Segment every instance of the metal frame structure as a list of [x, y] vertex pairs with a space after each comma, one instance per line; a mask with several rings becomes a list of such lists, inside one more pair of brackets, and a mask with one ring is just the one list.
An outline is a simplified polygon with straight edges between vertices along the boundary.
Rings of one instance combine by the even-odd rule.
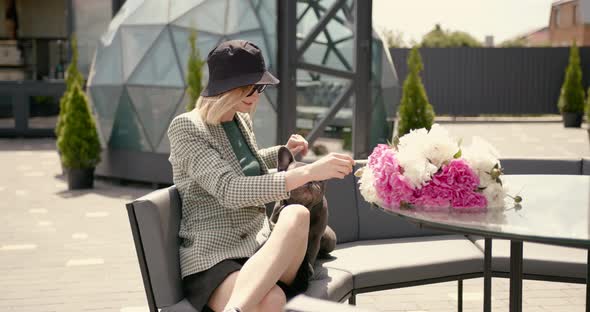
[[30, 110], [29, 103], [29, 98], [35, 96], [49, 96], [60, 99], [65, 90], [65, 82], [60, 82], [50, 83], [38, 81], [24, 81], [20, 82], [4, 82], [0, 83], [0, 96], [11, 97], [12, 113], [14, 120], [14, 127], [4, 128], [0, 128], [0, 137], [54, 137], [54, 128], [34, 128], [29, 125]]
[[[354, 96], [352, 129], [353, 143], [353, 154], [356, 159], [367, 158], [369, 150], [369, 140], [372, 108], [371, 103], [371, 82], [372, 0], [354, 0], [351, 7], [347, 6], [348, 0], [337, 0], [328, 8], [321, 7], [320, 1], [285, 0], [278, 6], [279, 60], [279, 75], [282, 82], [279, 86], [278, 129], [278, 141], [285, 142], [296, 129], [296, 76], [297, 68], [322, 74], [326, 74], [351, 81], [347, 89], [339, 96], [333, 99], [326, 114], [313, 128], [306, 138], [311, 145], [322, 134], [327, 124], [331, 121], [342, 106]], [[326, 28], [329, 21], [334, 20], [344, 23], [336, 14], [339, 9], [343, 9], [346, 15], [351, 16], [354, 21], [353, 31], [354, 41], [354, 65], [347, 64], [345, 59], [335, 46], [339, 42], [333, 41]], [[342, 62], [348, 70], [340, 70], [320, 65], [307, 63], [303, 60], [302, 56], [321, 32], [326, 36], [328, 43], [327, 55], [328, 51], [333, 51]], [[297, 3], [302, 3], [308, 6], [305, 10], [314, 10], [318, 17], [318, 21], [298, 46], [296, 37], [297, 25], [300, 19], [297, 15]]]

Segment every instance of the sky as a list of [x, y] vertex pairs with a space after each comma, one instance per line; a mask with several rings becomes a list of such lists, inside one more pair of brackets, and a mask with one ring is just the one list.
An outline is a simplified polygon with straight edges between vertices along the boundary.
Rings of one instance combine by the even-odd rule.
[[406, 43], [413, 39], [419, 42], [423, 35], [429, 31], [438, 23], [445, 29], [466, 31], [476, 37], [479, 41], [483, 42], [486, 35], [493, 35], [495, 44], [522, 34], [548, 25], [551, 4], [555, 0], [373, 0], [373, 24], [376, 30], [384, 28], [401, 31]]

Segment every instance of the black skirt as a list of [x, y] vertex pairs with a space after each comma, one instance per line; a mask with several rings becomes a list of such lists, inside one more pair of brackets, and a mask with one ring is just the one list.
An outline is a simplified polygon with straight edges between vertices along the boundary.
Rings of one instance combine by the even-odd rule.
[[[209, 312], [213, 311], [207, 304], [215, 289], [232, 273], [240, 270], [248, 258], [241, 258], [239, 259], [231, 259], [223, 260], [207, 270], [186, 276], [183, 280], [183, 288], [185, 296], [190, 303], [200, 312]], [[288, 300], [306, 291], [308, 286], [311, 273], [309, 269], [308, 263], [305, 259], [301, 265], [292, 284], [288, 285], [280, 281], [276, 283], [284, 292]]]

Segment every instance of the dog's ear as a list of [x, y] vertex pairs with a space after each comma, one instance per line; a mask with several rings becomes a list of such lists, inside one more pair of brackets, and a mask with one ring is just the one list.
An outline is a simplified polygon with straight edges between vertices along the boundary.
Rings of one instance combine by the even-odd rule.
[[279, 172], [282, 171], [286, 171], [289, 166], [294, 160], [294, 158], [292, 154], [289, 149], [284, 146], [281, 146], [278, 152], [278, 164], [277, 169]]

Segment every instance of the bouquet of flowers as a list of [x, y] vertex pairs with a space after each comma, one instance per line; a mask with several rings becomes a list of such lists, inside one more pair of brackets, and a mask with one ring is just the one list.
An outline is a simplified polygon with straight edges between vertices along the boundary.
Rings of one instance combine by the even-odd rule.
[[359, 179], [359, 190], [366, 201], [376, 204], [386, 209], [419, 207], [427, 210], [446, 209], [468, 212], [482, 211], [493, 207], [504, 208], [504, 200], [507, 195], [501, 180], [502, 170], [497, 151], [489, 143], [478, 137], [474, 137], [470, 146], [462, 148], [461, 141], [454, 140], [446, 129], [435, 123], [429, 132], [424, 128], [412, 131], [389, 145], [382, 144], [377, 146], [369, 157], [366, 166], [358, 170], [355, 174]]

